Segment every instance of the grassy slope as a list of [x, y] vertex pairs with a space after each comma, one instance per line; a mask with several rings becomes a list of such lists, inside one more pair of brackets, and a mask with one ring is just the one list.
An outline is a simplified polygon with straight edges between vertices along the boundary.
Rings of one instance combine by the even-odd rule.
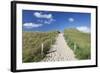
[[71, 48], [72, 49], [74, 50], [74, 44], [76, 44], [76, 50], [74, 52], [77, 58], [80, 59], [90, 59], [90, 54], [91, 56], [90, 51], [91, 51], [90, 48], [90, 42], [91, 44], [90, 38], [90, 34], [88, 33], [84, 33], [79, 31], [75, 29], [66, 29], [64, 32], [64, 34], [65, 38], [68, 43], [68, 44]]
[[[46, 52], [50, 49], [51, 45], [52, 44], [55, 42], [55, 39], [57, 35], [57, 32], [23, 32], [23, 38], [22, 36], [23, 42], [23, 62], [36, 62], [41, 61], [46, 54]], [[44, 54], [43, 56], [41, 56], [41, 43], [44, 43], [44, 52], [43, 50]], [[53, 43], [51, 43], [51, 39], [52, 41]]]

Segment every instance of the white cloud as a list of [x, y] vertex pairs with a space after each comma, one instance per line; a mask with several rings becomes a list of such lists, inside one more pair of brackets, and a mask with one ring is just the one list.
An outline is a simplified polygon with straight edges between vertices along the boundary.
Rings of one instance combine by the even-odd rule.
[[76, 27], [76, 29], [83, 32], [88, 33], [90, 32], [90, 28], [86, 26], [80, 26]]
[[69, 18], [68, 21], [70, 22], [74, 22], [74, 18]]
[[48, 20], [46, 20], [45, 19], [44, 24], [50, 24], [55, 21], [56, 21], [56, 20], [52, 18]]
[[37, 28], [42, 26], [42, 24], [30, 23], [24, 23], [23, 26], [27, 28]]
[[52, 18], [52, 14], [44, 14], [41, 12], [34, 12], [33, 15], [38, 18], [42, 18], [51, 19]]
[[45, 24], [50, 24], [52, 22], [48, 21], [44, 21]]
[[38, 19], [38, 22], [44, 24], [50, 24], [55, 21], [57, 20], [53, 19], [53, 15], [51, 13], [47, 14], [42, 12], [34, 12], [33, 15], [37, 18], [44, 18], [42, 19]]
[[51, 18], [50, 20], [51, 22], [56, 21], [55, 19]]

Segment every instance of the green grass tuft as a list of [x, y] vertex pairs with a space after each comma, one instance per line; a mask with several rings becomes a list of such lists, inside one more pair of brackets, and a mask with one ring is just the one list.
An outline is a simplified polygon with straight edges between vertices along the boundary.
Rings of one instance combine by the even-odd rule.
[[[65, 38], [68, 43], [67, 43], [69, 46], [74, 52], [76, 56], [76, 58], [81, 59], [90, 59], [91, 57], [91, 48], [90, 50], [91, 46], [90, 35], [90, 33], [84, 33], [79, 31], [75, 29], [66, 29], [65, 31], [64, 29], [64, 34]], [[76, 44], [76, 50], [74, 50], [74, 44]]]
[[[22, 37], [22, 41], [23, 39], [22, 44], [23, 42], [22, 48], [23, 46], [22, 53], [22, 61], [26, 63], [29, 62], [38, 62], [42, 60], [46, 55], [47, 51], [49, 51], [50, 48], [53, 43], [54, 43], [57, 36], [58, 32], [54, 31], [50, 32], [25, 32], [24, 30]], [[45, 54], [41, 55], [41, 46], [42, 42], [44, 44], [44, 48], [43, 53]]]

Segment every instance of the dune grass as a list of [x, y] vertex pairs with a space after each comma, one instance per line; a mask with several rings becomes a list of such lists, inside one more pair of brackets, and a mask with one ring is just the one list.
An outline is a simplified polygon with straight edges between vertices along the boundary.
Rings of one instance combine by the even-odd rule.
[[[75, 29], [67, 29], [65, 30], [64, 31], [64, 36], [67, 42], [67, 43], [72, 50], [74, 51], [76, 58], [81, 59], [90, 59], [91, 57], [91, 44], [90, 37], [90, 33], [84, 33], [79, 31]], [[76, 45], [76, 49], [74, 49], [74, 45]]]
[[[57, 37], [58, 32], [54, 31], [50, 32], [27, 32], [23, 31], [22, 34], [23, 32], [22, 39], [23, 39], [22, 44], [23, 42], [22, 48], [23, 46], [22, 53], [22, 60], [24, 63], [31, 62], [38, 62], [42, 60], [46, 55], [47, 51], [49, 51], [49, 50], [51, 46], [55, 41], [56, 35]], [[44, 49], [43, 47], [44, 51], [43, 49], [43, 55], [41, 55], [41, 46], [42, 42], [44, 45]]]

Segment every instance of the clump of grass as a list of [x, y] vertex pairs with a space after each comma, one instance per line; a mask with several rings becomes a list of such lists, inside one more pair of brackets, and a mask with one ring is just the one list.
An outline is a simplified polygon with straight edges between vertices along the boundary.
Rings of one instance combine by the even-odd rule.
[[[64, 30], [64, 35], [68, 45], [69, 45], [69, 46], [74, 52], [76, 56], [76, 58], [81, 59], [90, 59], [91, 57], [91, 51], [90, 47], [91, 49], [90, 45], [91, 47], [90, 43], [91, 45], [90, 37], [90, 33], [84, 33], [79, 31], [75, 29], [68, 29]], [[74, 45], [76, 45], [76, 49], [74, 51]]]
[[[56, 31], [48, 32], [27, 32], [23, 31], [23, 33], [22, 40], [23, 38], [22, 44], [23, 42], [22, 48], [23, 46], [22, 53], [22, 60], [24, 63], [31, 62], [38, 62], [42, 60], [46, 55], [47, 51], [49, 51], [50, 48], [53, 43], [55, 42], [55, 38], [56, 38], [58, 33]], [[41, 46], [42, 42], [44, 44], [43, 53], [43, 55], [41, 55]], [[52, 44], [51, 42], [52, 40]]]

